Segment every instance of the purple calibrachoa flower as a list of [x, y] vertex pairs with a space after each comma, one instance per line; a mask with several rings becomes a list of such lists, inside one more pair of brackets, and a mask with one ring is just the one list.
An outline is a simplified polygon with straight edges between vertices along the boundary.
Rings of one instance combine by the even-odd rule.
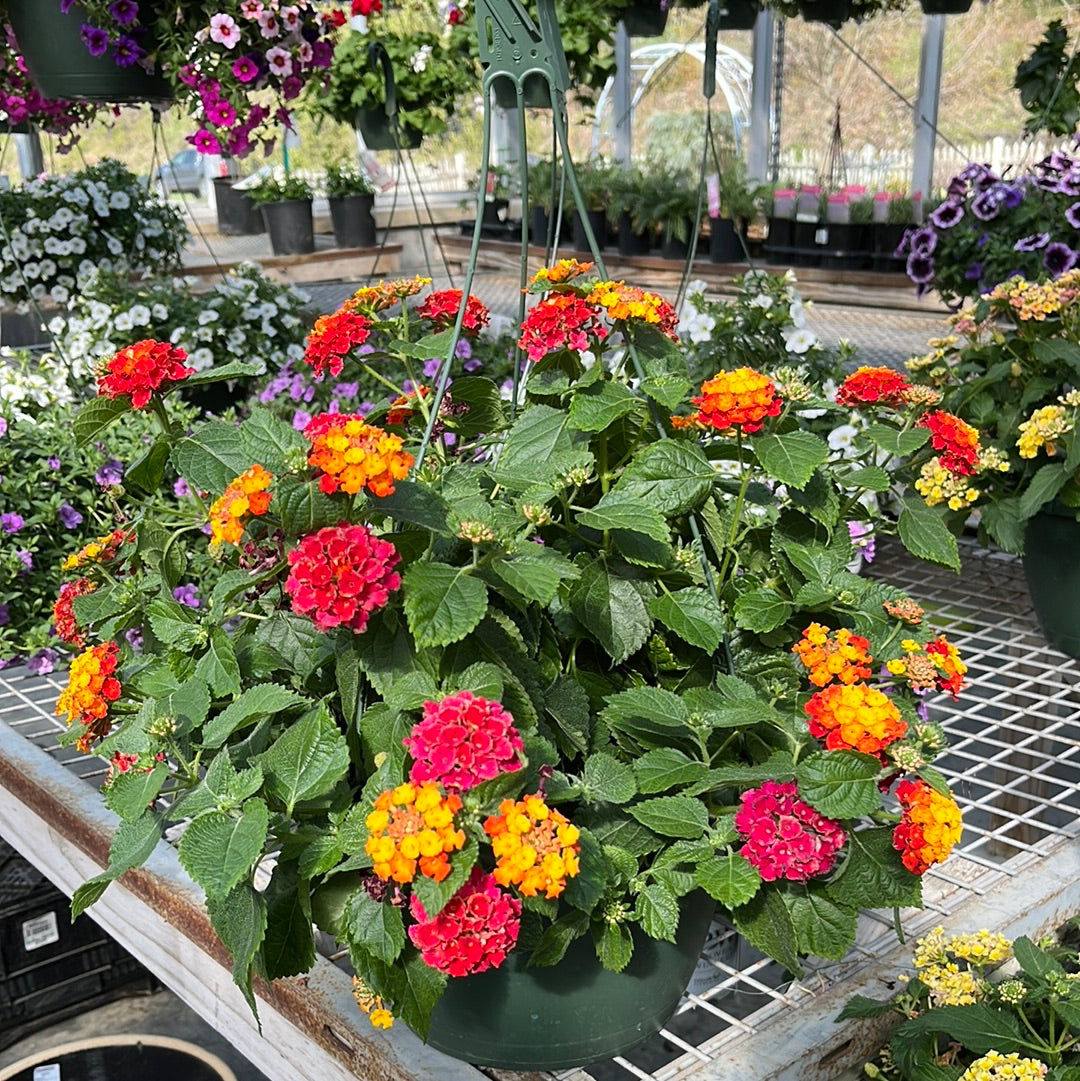
[[91, 56], [98, 57], [105, 55], [109, 45], [109, 35], [105, 30], [88, 24], [83, 24], [80, 32], [82, 40]]
[[303, 410], [297, 410], [294, 415], [292, 425], [295, 430], [303, 431], [311, 421], [311, 415]]
[[250, 55], [246, 55], [237, 59], [232, 66], [232, 72], [239, 82], [246, 84], [251, 82], [258, 78], [260, 73], [260, 69], [254, 58]]
[[5, 418], [0, 417], [0, 437], [3, 437], [6, 433], [8, 429], [8, 424]]
[[138, 14], [138, 5], [136, 0], [113, 0], [108, 9], [111, 16], [119, 25], [129, 25], [134, 22]]
[[852, 542], [857, 554], [861, 554], [866, 563], [871, 563], [875, 557], [876, 543], [871, 526], [857, 521], [848, 521], [847, 526]]
[[131, 647], [133, 651], [137, 653], [141, 652], [143, 645], [142, 627], [134, 627], [127, 630], [124, 634], [125, 639]]
[[27, 670], [33, 675], [45, 675], [53, 672], [59, 657], [56, 651], [49, 648], [44, 648], [29, 658], [26, 663]]
[[186, 480], [182, 476], [173, 484], [173, 492], [176, 497], [181, 498], [191, 495], [191, 489]]
[[0, 603], [0, 627], [10, 623], [10, 612], [8, 604], [4, 603]]
[[14, 534], [19, 532], [23, 527], [25, 522], [22, 516], [13, 512], [0, 514], [0, 530], [8, 534]]
[[119, 67], [124, 68], [134, 66], [143, 58], [144, 51], [135, 39], [129, 35], [122, 34], [117, 37], [112, 56], [114, 63]]
[[964, 273], [965, 280], [977, 281], [981, 279], [983, 275], [983, 265], [979, 262], [974, 262], [967, 267]]
[[32, 570], [34, 565], [32, 555], [28, 549], [21, 549], [16, 553], [16, 557], [23, 566], [23, 570], [19, 574], [24, 574]]
[[1048, 245], [1044, 253], [1043, 264], [1047, 271], [1055, 278], [1060, 276], [1070, 270], [1077, 264], [1078, 252], [1061, 242], [1056, 242]]
[[83, 522], [83, 515], [77, 510], [69, 504], [65, 502], [60, 507], [57, 515], [63, 526], [68, 529], [73, 529]]
[[51, 470], [56, 471], [60, 469], [62, 464], [60, 458], [51, 455], [47, 460], [48, 465]]
[[178, 586], [173, 590], [173, 596], [176, 601], [182, 605], [195, 609], [201, 608], [201, 604], [198, 587], [192, 583]]
[[104, 488], [120, 484], [123, 478], [124, 470], [122, 462], [116, 459], [110, 459], [95, 472], [94, 477], [97, 484]]

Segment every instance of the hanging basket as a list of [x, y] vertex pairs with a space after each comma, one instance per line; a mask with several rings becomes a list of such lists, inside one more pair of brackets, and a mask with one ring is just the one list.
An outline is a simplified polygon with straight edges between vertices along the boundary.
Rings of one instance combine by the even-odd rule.
[[367, 148], [373, 150], [413, 150], [420, 147], [423, 137], [423, 132], [399, 123], [396, 133], [384, 108], [379, 107], [357, 109], [355, 120], [356, 127], [363, 138]]
[[798, 5], [800, 14], [805, 21], [810, 22], [827, 23], [834, 26], [838, 26], [848, 19], [851, 13], [851, 5], [850, 0], [801, 0]]
[[528, 967], [524, 951], [512, 951], [500, 967], [478, 975], [451, 979], [432, 1015], [427, 1043], [450, 1056], [477, 1064], [513, 1070], [552, 1070], [598, 1062], [630, 1050], [658, 1031], [671, 1017], [696, 966], [715, 907], [712, 899], [700, 890], [681, 899], [679, 924], [675, 943], [653, 940], [633, 925], [634, 952], [630, 962], [620, 974], [601, 968], [590, 934], [572, 941], [562, 960], [549, 967]]
[[[158, 73], [149, 73], [137, 64], [126, 68], [117, 66], [108, 55], [92, 57], [81, 38], [83, 11], [78, 3], [67, 15], [55, 14], [44, 17], [40, 0], [8, 0], [8, 17], [31, 77], [41, 94], [52, 99], [127, 103], [170, 100], [174, 97], [172, 85]], [[155, 51], [156, 43], [148, 39], [149, 28], [141, 43], [149, 54]], [[147, 22], [153, 22], [156, 4], [143, 4], [149, 13]]]
[[623, 11], [621, 18], [629, 35], [633, 37], [653, 37], [661, 35], [666, 28], [668, 16], [667, 7], [662, 8], [657, 0], [651, 2], [635, 1]]
[[1074, 658], [1080, 658], [1080, 562], [1076, 557], [1080, 539], [1080, 523], [1076, 519], [1076, 511], [1053, 502], [1028, 521], [1025, 533], [1023, 565], [1031, 599], [1039, 625], [1048, 643], [1054, 648]]

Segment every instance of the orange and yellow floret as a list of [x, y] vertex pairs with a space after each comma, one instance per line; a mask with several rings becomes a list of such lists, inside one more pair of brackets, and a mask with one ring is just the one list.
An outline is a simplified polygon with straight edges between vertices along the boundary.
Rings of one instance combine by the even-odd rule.
[[60, 695], [55, 711], [57, 715], [66, 713], [68, 726], [77, 720], [87, 728], [75, 743], [80, 751], [88, 751], [93, 742], [107, 735], [111, 726], [107, 716], [109, 705], [121, 695], [121, 685], [114, 675], [119, 660], [119, 648], [115, 642], [109, 642], [85, 650], [71, 662], [67, 687]]
[[319, 480], [319, 488], [330, 495], [340, 489], [354, 496], [365, 487], [373, 494], [381, 497], [391, 495], [395, 491], [394, 481], [404, 479], [413, 463], [413, 456], [404, 450], [401, 438], [369, 424], [359, 415], [323, 414], [312, 419], [303, 432], [312, 444], [308, 462], [323, 473]]
[[224, 543], [238, 545], [242, 537], [248, 516], [261, 516], [267, 512], [271, 497], [267, 490], [274, 479], [261, 465], [256, 464], [230, 483], [223, 494], [210, 508], [209, 515], [211, 530], [211, 547], [215, 548]]
[[808, 680], [819, 688], [835, 680], [841, 683], [851, 684], [870, 677], [873, 658], [869, 651], [869, 643], [866, 638], [855, 634], [845, 628], [839, 629], [830, 637], [830, 628], [814, 622], [803, 631], [802, 639], [793, 646], [792, 650], [809, 671]]
[[902, 862], [910, 872], [921, 875], [932, 865], [944, 861], [961, 836], [962, 826], [960, 811], [953, 797], [939, 793], [922, 779], [912, 781], [902, 781], [897, 787], [896, 793], [902, 808], [902, 818], [893, 835], [893, 845], [901, 854]]
[[935, 688], [949, 692], [955, 700], [965, 685], [966, 665], [961, 658], [958, 649], [942, 634], [937, 639], [921, 647], [914, 639], [903, 639], [901, 646], [905, 652], [904, 657], [891, 660], [885, 665], [892, 675], [904, 677], [914, 690], [929, 690]]
[[833, 684], [814, 694], [804, 707], [808, 717], [809, 732], [816, 738], [824, 738], [826, 748], [830, 750], [855, 750], [870, 754], [880, 754], [887, 746], [903, 737], [907, 731], [907, 725], [896, 706], [889, 697], [879, 690], [860, 683], [851, 685]]
[[579, 831], [559, 811], [549, 808], [540, 795], [528, 795], [519, 801], [507, 799], [500, 804], [498, 815], [491, 816], [484, 822], [484, 830], [491, 839], [492, 850], [497, 860], [493, 874], [496, 881], [503, 886], [516, 885], [523, 896], [531, 897], [543, 892], [548, 899], [558, 897], [566, 887], [566, 879], [579, 874]]
[[690, 399], [699, 411], [686, 418], [672, 418], [673, 426], [680, 428], [694, 427], [715, 429], [719, 431], [740, 430], [746, 433], [759, 431], [765, 418], [779, 415], [783, 404], [777, 394], [775, 385], [769, 377], [752, 369], [744, 367], [729, 371], [722, 371], [702, 384], [702, 395]]
[[365, 822], [370, 834], [364, 849], [373, 861], [373, 871], [379, 878], [405, 884], [414, 880], [417, 871], [438, 882], [446, 878], [450, 871], [449, 853], [460, 850], [465, 842], [465, 832], [455, 827], [454, 817], [463, 805], [458, 795], [444, 795], [436, 783], [406, 784], [380, 794]]

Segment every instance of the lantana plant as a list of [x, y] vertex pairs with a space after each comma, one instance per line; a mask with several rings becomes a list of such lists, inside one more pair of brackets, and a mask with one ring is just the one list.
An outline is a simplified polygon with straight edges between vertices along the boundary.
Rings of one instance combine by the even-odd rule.
[[[558, 964], [571, 940], [586, 938], [603, 967], [621, 972], [644, 937], [674, 940], [684, 897], [708, 893], [746, 937], [795, 972], [809, 952], [839, 958], [854, 941], [858, 907], [918, 905], [923, 872], [945, 859], [961, 833], [958, 807], [931, 762], [946, 740], [924, 713], [928, 694], [963, 689], [964, 662], [907, 595], [847, 570], [854, 551], [847, 521], [861, 496], [890, 487], [887, 469], [851, 461], [799, 425], [799, 409], [866, 410], [879, 448], [903, 455], [938, 437], [926, 394], [898, 386], [885, 369], [864, 369], [845, 382], [841, 407], [795, 377], [779, 382], [746, 366], [691, 383], [668, 302], [646, 290], [599, 278], [591, 264], [566, 261], [537, 273], [518, 344], [528, 361], [507, 402], [491, 379], [439, 370], [431, 383], [419, 382], [425, 362], [454, 356], [456, 333], [479, 334], [490, 316], [480, 299], [408, 279], [366, 287], [314, 325], [304, 356], [318, 380], [378, 378], [395, 397], [365, 415], [320, 414], [300, 431], [257, 407], [241, 422], [174, 427], [161, 403], [181, 388], [231, 372], [192, 372], [180, 350], [148, 341], [129, 347], [98, 373], [99, 396], [77, 415], [76, 434], [92, 441], [133, 407], [157, 417], [161, 434], [125, 475], [132, 491], [152, 491], [169, 462], [191, 491], [186, 511], [163, 523], [134, 505], [112, 539], [71, 564], [95, 588], [70, 600], [81, 649], [60, 708], [75, 740], [113, 763], [104, 798], [122, 818], [108, 869], [76, 892], [76, 912], [144, 858], [168, 824], [184, 822], [178, 858], [205, 892], [211, 920], [233, 956], [235, 977], [253, 1005], [252, 973], [272, 978], [305, 972], [315, 957], [311, 922], [346, 943], [357, 974], [357, 999], [377, 1026], [399, 1016], [423, 1036], [446, 984], [495, 967], [520, 948], [538, 965]], [[955, 540], [917, 496], [890, 527], [916, 555], [956, 565]], [[192, 552], [211, 549], [219, 562], [197, 609], [177, 598]], [[271, 852], [276, 857], [267, 889], [254, 888], [255, 870]], [[124, 633], [139, 626], [145, 649], [131, 656]]]

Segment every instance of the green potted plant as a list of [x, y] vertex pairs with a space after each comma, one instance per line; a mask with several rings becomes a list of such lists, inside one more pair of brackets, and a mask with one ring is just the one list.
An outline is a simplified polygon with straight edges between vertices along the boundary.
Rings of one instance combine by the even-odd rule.
[[[607, 241], [607, 220], [616, 169], [612, 164], [600, 159], [590, 159], [575, 166], [576, 174], [584, 203], [585, 212], [598, 249], [603, 250]], [[590, 245], [581, 210], [575, 207], [572, 219], [572, 239], [574, 250], [581, 252], [590, 252]], [[567, 183], [566, 191], [568, 203], [572, 198], [572, 191]]]
[[[481, 300], [445, 289], [403, 306], [429, 283], [409, 279], [365, 287], [315, 324], [303, 358], [317, 379], [350, 381], [366, 370], [394, 388], [367, 417], [326, 411], [299, 429], [255, 406], [239, 424], [173, 425], [162, 402], [184, 386], [230, 373], [195, 373], [169, 343], [140, 341], [99, 368], [97, 395], [72, 421], [76, 438], [90, 443], [134, 409], [148, 410], [160, 433], [127, 477], [151, 491], [172, 462], [193, 494], [168, 524], [132, 505], [120, 539], [106, 551], [74, 553], [67, 566], [90, 583], [62, 609], [64, 629], [85, 638], [58, 706], [74, 743], [113, 762], [106, 798], [122, 819], [108, 869], [75, 893], [76, 912], [142, 859], [171, 820], [186, 822], [177, 855], [200, 887], [250, 1003], [254, 973], [267, 980], [301, 974], [314, 959], [313, 922], [348, 945], [360, 1005], [378, 1027], [398, 1016], [436, 1047], [472, 1061], [515, 1069], [570, 1066], [624, 1051], [659, 1027], [676, 1006], [717, 903], [742, 934], [794, 972], [811, 949], [838, 958], [854, 940], [859, 906], [918, 905], [922, 872], [946, 857], [960, 830], [959, 810], [930, 762], [945, 743], [939, 728], [922, 721], [905, 657], [938, 689], [961, 690], [963, 664], [902, 592], [850, 573], [849, 511], [890, 476], [834, 455], [826, 440], [800, 428], [799, 412], [813, 407], [845, 424], [853, 407], [872, 417], [870, 455], [930, 437], [914, 419], [925, 407], [880, 369], [850, 376], [833, 403], [790, 369], [773, 378], [745, 366], [693, 384], [686, 371], [672, 307], [653, 292], [596, 278], [590, 265], [567, 260], [538, 272], [529, 286], [539, 297], [518, 331], [527, 366], [511, 403], [489, 379], [453, 375], [452, 400], [417, 382], [416, 359], [449, 356], [489, 320]], [[919, 500], [879, 523], [925, 556], [958, 566], [955, 539]], [[215, 553], [197, 610], [174, 599], [193, 554]], [[144, 652], [136, 658], [123, 644], [131, 626], [143, 627]], [[269, 885], [256, 890], [253, 875], [275, 853]]]
[[274, 255], [309, 254], [315, 250], [313, 214], [313, 189], [307, 181], [292, 173], [270, 173], [248, 190], [250, 197], [259, 207], [264, 219]]
[[715, 263], [743, 262], [746, 254], [741, 237], [745, 235], [746, 227], [760, 211], [761, 203], [768, 190], [765, 186], [749, 181], [744, 162], [740, 156], [732, 153], [717, 177], [719, 199], [718, 214], [710, 219], [710, 259]]
[[649, 210], [648, 185], [644, 174], [639, 166], [630, 169], [616, 168], [611, 177], [611, 193], [608, 208], [608, 221], [616, 229], [618, 253], [624, 256], [647, 255], [651, 245], [651, 237], [647, 223]]
[[337, 163], [326, 167], [325, 184], [336, 246], [342, 248], [362, 248], [374, 246], [376, 239], [376, 229], [373, 213], [375, 190], [366, 174], [353, 163]]
[[650, 231], [662, 257], [670, 259], [684, 259], [687, 253], [689, 239], [699, 207], [698, 185], [688, 172], [673, 169], [660, 161], [644, 166], [648, 202], [647, 221]]
[[1080, 396], [1076, 389], [1080, 367], [1080, 270], [1073, 269], [1054, 281], [1032, 282], [1016, 277], [1000, 284], [952, 320], [952, 335], [938, 342], [926, 356], [909, 361], [909, 368], [945, 395], [945, 406], [978, 429], [987, 445], [963, 483], [941, 483], [939, 462], [927, 463], [917, 486], [929, 504], [947, 506], [957, 529], [977, 507], [980, 537], [1009, 552], [1022, 553], [1029, 589], [1043, 633], [1052, 645], [1072, 656], [1080, 656], [1080, 565], [1074, 557], [1080, 538], [1080, 485], [1077, 474], [1080, 446], [1076, 430], [1080, 415]]

